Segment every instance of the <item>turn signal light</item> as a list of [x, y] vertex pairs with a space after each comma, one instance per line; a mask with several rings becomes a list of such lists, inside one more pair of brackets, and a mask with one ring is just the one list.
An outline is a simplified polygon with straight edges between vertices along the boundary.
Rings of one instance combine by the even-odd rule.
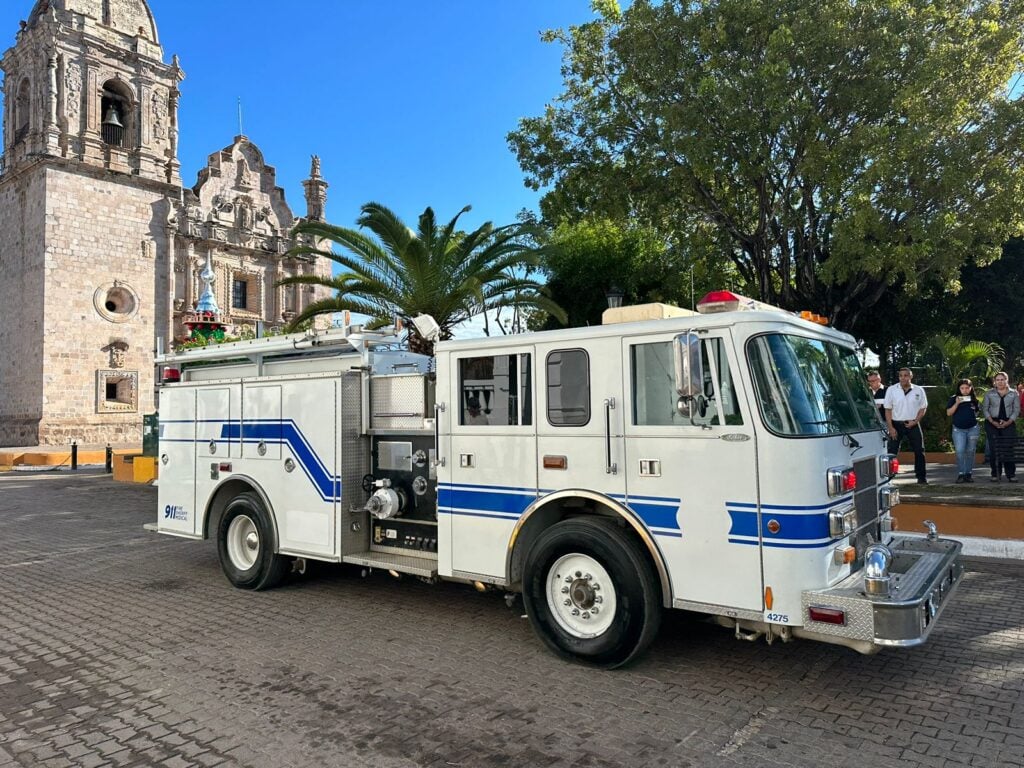
[[808, 608], [809, 614], [809, 618], [813, 621], [838, 625], [845, 625], [845, 612], [838, 609], [822, 607], [812, 607]]
[[856, 547], [848, 546], [846, 547], [837, 547], [834, 551], [834, 565], [845, 565], [853, 563], [856, 558]]

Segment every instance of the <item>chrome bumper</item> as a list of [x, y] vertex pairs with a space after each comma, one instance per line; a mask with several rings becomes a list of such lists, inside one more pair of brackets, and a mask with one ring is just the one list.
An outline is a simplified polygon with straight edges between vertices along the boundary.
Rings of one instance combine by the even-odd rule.
[[[888, 545], [893, 555], [890, 571], [891, 582], [890, 593], [887, 597], [870, 596], [865, 592], [864, 571], [859, 571], [833, 587], [825, 590], [805, 591], [802, 595], [803, 626], [795, 629], [793, 634], [848, 646], [864, 653], [872, 653], [886, 647], [908, 647], [922, 644], [929, 635], [942, 611], [961, 581], [964, 571], [960, 558], [962, 545], [955, 540], [908, 537], [896, 537]], [[810, 620], [809, 609], [814, 608], [832, 608], [845, 612], [845, 623], [840, 625]]]

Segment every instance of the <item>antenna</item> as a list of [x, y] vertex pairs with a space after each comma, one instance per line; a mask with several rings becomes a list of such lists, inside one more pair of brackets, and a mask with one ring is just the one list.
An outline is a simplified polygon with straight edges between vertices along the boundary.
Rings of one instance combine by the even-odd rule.
[[239, 135], [244, 135], [243, 124], [243, 114], [242, 101], [241, 97], [238, 97], [238, 117]]

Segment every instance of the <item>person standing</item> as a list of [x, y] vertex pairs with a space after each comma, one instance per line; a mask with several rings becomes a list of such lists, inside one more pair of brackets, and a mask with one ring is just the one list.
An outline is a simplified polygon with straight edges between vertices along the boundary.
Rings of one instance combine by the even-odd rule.
[[993, 388], [986, 392], [982, 402], [982, 413], [986, 420], [986, 439], [990, 447], [991, 482], [999, 482], [1001, 471], [1005, 473], [1008, 482], [1016, 483], [1015, 464], [1012, 459], [1004, 461], [1000, 449], [1000, 441], [1016, 437], [1015, 422], [1021, 411], [1019, 394], [1009, 388], [1008, 377], [1005, 372], [998, 372], [993, 379]]
[[867, 373], [867, 381], [879, 413], [880, 418], [883, 423], [886, 421], [884, 401], [885, 403], [886, 388], [882, 382], [878, 371], [872, 370]]
[[956, 483], [971, 483], [976, 449], [980, 431], [978, 420], [980, 405], [977, 399], [970, 379], [960, 379], [956, 393], [948, 400], [946, 412], [952, 419], [952, 438], [957, 458], [958, 473]]
[[902, 440], [906, 439], [914, 453], [915, 459], [915, 473], [918, 484], [927, 484], [927, 475], [923, 433], [920, 423], [927, 409], [927, 397], [922, 387], [912, 384], [913, 372], [908, 368], [900, 368], [899, 373], [899, 384], [887, 388], [884, 402], [889, 439], [888, 450], [890, 454], [897, 454]]

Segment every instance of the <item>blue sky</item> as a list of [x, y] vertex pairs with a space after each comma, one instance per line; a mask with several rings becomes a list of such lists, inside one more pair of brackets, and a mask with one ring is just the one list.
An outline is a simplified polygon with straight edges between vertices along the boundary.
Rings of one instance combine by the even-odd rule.
[[[330, 183], [327, 217], [335, 224], [353, 225], [361, 203], [374, 200], [394, 208], [410, 225], [428, 204], [445, 220], [467, 204], [474, 206], [464, 224], [510, 223], [521, 208], [536, 208], [538, 195], [523, 187], [521, 172], [504, 139], [520, 117], [538, 115], [561, 90], [561, 47], [540, 42], [539, 32], [592, 19], [589, 0], [328, 0], [310, 5], [272, 0], [150, 0], [167, 61], [176, 52], [188, 77], [182, 85], [180, 156], [184, 183], [191, 186], [210, 153], [229, 145], [238, 131], [238, 97], [242, 99], [245, 134], [262, 149], [297, 216], [305, 212], [301, 181], [308, 176], [311, 153], [321, 155], [324, 176]], [[0, 5], [0, 43], [5, 51], [13, 44], [18, 22], [28, 16], [34, 0], [4, 0]]]

